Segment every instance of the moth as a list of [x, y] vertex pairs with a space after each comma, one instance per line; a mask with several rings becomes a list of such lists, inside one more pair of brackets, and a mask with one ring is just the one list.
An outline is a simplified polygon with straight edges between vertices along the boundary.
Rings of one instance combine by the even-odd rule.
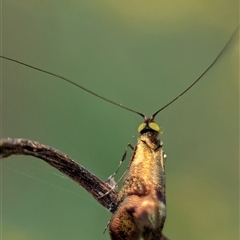
[[[68, 127], [66, 126], [64, 126], [64, 128], [59, 129], [59, 131], [62, 130], [64, 131], [65, 130], [65, 135], [67, 131], [65, 129]], [[31, 113], [31, 109], [26, 110], [28, 111], [25, 110], [27, 115], [28, 112], [30, 114]], [[17, 121], [21, 121], [21, 119], [17, 117], [15, 117]], [[80, 110], [75, 108], [74, 107], [74, 111], [76, 109], [76, 111], [78, 111]], [[172, 66], [173, 72], [174, 70], [174, 66]], [[171, 89], [167, 89], [167, 91], [171, 91]], [[111, 157], [111, 161], [114, 162], [115, 158], [114, 161]], [[113, 136], [117, 138], [119, 136], [115, 136], [115, 135]], [[45, 130], [48, 132], [49, 130], [50, 129]], [[155, 86], [153, 86], [151, 87], [155, 88]], [[14, 101], [19, 101], [17, 99]], [[176, 121], [176, 126], [178, 124]], [[64, 138], [64, 133], [62, 135]], [[110, 141], [111, 143], [112, 139], [112, 137]], [[81, 150], [83, 148], [80, 148], [80, 152]], [[22, 87], [24, 88], [24, 84]], [[16, 115], [17, 116], [18, 116], [17, 112]], [[184, 142], [188, 142], [190, 141], [186, 141]], [[109, 142], [106, 144], [109, 144], [110, 146]], [[180, 164], [178, 163], [180, 162], [176, 163], [176, 164]], [[204, 99], [204, 96], [200, 96], [203, 97]], [[148, 99], [147, 99], [148, 101], [150, 100]], [[57, 118], [56, 121], [58, 121]], [[79, 137], [82, 138], [82, 136]], [[95, 143], [93, 144], [98, 144], [96, 143]], [[191, 151], [191, 149], [188, 150]], [[118, 200], [121, 201], [121, 200], [122, 199]], [[12, 19], [14, 19], [13, 17]], [[18, 81], [20, 81], [19, 79]], [[159, 97], [158, 99], [160, 99]], [[146, 101], [145, 99], [144, 101]], [[32, 117], [31, 115], [30, 117]], [[40, 125], [39, 123], [38, 125]], [[38, 128], [37, 126], [36, 128]], [[50, 132], [49, 134], [51, 134]], [[172, 137], [174, 137], [173, 135]], [[195, 137], [194, 135], [193, 137]], [[30, 3], [29, 2], [29, 4], [30, 4]], [[10, 14], [9, 13], [9, 15], [10, 15]], [[13, 23], [13, 25], [14, 25], [14, 24]], [[15, 70], [14, 69], [14, 71], [15, 71]], [[13, 94], [14, 96], [14, 93]], [[63, 92], [63, 94], [64, 94], [64, 93]], [[69, 101], [70, 101], [70, 100], [69, 99]], [[193, 99], [193, 101], [194, 101], [194, 100]], [[85, 116], [86, 116], [86, 115], [85, 114]], [[66, 122], [66, 124], [67, 124], [67, 123]], [[15, 125], [16, 125], [16, 124], [15, 123]], [[20, 125], [20, 124], [19, 123], [19, 125]], [[71, 123], [71, 125], [72, 125], [72, 124]], [[116, 125], [117, 125], [117, 124], [116, 123]], [[85, 126], [86, 126], [86, 125], [85, 124]], [[102, 127], [102, 126], [101, 125], [101, 127]], [[105, 127], [105, 126], [104, 125], [104, 127]], [[29, 126], [29, 128], [30, 128], [30, 127]], [[77, 128], [77, 127], [76, 126], [76, 128]], [[76, 131], [77, 131], [77, 130], [76, 129]], [[166, 134], [167, 136], [167, 133]], [[17, 136], [18, 136], [18, 135], [17, 134]], [[20, 135], [20, 137], [21, 137], [21, 136]], [[40, 136], [39, 137], [40, 139]], [[63, 141], [64, 141], [64, 140], [63, 139]], [[125, 142], [124, 141], [124, 143], [125, 143]], [[189, 148], [190, 148], [190, 147], [189, 146]], [[174, 151], [174, 150], [173, 149], [173, 151]], [[81, 158], [80, 157], [80, 159], [81, 159]], [[94, 160], [95, 162], [95, 159]], [[175, 162], [175, 159], [174, 160]], [[176, 160], [176, 162], [177, 162], [177, 161]], [[129, 165], [129, 167], [130, 167], [130, 166]], [[128, 175], [127, 174], [127, 176], [128, 176]], [[123, 189], [124, 189], [124, 188], [123, 187]]]
[[[163, 149], [163, 144], [159, 138], [160, 128], [154, 119], [157, 114], [174, 102], [198, 82], [201, 78], [215, 63], [221, 55], [227, 45], [226, 45], [213, 62], [209, 66], [191, 85], [175, 98], [167, 104], [161, 108], [149, 118], [143, 114], [124, 106], [115, 103], [67, 79], [34, 67], [17, 61], [19, 63], [43, 72], [53, 75], [71, 83], [79, 87], [93, 95], [136, 114], [140, 115], [144, 119], [143, 123], [139, 126], [138, 131], [140, 134], [137, 144], [133, 149], [133, 154], [128, 167], [122, 188], [119, 191], [117, 198], [117, 205], [113, 211], [113, 215], [110, 221], [109, 228], [110, 235], [112, 240], [137, 240], [142, 237], [145, 240], [158, 240], [162, 238], [162, 231], [166, 217], [165, 168], [165, 159]], [[16, 62], [16, 60], [1, 56], [1, 58]]]

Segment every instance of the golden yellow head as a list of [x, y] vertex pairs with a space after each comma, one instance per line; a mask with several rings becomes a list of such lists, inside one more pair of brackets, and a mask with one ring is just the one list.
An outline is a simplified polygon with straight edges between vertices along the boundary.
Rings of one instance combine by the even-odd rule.
[[144, 123], [140, 124], [138, 128], [138, 132], [141, 133], [145, 130], [147, 131], [151, 130], [150, 131], [152, 130], [155, 131], [159, 133], [160, 132], [160, 128], [159, 125], [152, 121], [145, 121]]

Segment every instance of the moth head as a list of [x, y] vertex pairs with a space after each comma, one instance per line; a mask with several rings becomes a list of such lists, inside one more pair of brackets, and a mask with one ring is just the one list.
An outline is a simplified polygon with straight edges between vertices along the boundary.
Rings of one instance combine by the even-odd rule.
[[144, 117], [144, 122], [140, 124], [138, 128], [138, 132], [141, 134], [145, 132], [154, 131], [158, 133], [160, 133], [160, 128], [158, 124], [154, 122], [154, 116], [149, 117], [151, 118]]

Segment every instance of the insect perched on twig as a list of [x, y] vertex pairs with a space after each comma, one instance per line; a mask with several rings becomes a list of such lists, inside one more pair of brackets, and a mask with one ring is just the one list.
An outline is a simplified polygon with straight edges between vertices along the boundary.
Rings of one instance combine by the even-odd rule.
[[[191, 85], [175, 98], [167, 104], [158, 110], [149, 118], [143, 114], [127, 107], [120, 105], [85, 88], [63, 77], [7, 57], [1, 56], [0, 57], [26, 66], [62, 79], [82, 89], [95, 96], [122, 108], [139, 115], [144, 119], [143, 123], [139, 126], [138, 131], [140, 135], [135, 147], [131, 146], [133, 150], [133, 154], [129, 164], [123, 184], [117, 196], [116, 203], [112, 210], [113, 214], [109, 224], [109, 231], [112, 240], [138, 240], [142, 238], [145, 240], [156, 240], [165, 239], [162, 234], [162, 231], [166, 217], [165, 168], [165, 156], [163, 150], [163, 144], [159, 138], [160, 128], [155, 122], [155, 118], [157, 114], [174, 102], [196, 84], [208, 70], [212, 67], [222, 54], [230, 40], [212, 63]], [[62, 171], [69, 176], [74, 173], [67, 172]], [[104, 196], [108, 195], [111, 191], [111, 189], [104, 194]], [[124, 153], [122, 160], [123, 161], [126, 155]], [[3, 154], [2, 157], [9, 156]], [[4, 152], [2, 148], [0, 152]], [[61, 171], [61, 167], [57, 167]]]

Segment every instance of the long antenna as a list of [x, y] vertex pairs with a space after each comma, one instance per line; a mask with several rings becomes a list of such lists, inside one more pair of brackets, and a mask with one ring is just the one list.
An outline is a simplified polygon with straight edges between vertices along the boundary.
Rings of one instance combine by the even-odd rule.
[[[141, 113], [130, 108], [124, 106], [106, 98], [86, 88], [79, 84], [78, 84], [71, 80], [62, 76], [42, 69], [23, 62], [7, 57], [0, 55], [0, 57], [6, 60], [14, 62], [19, 64], [36, 70], [55, 77], [63, 80], [85, 91], [94, 96], [112, 104], [119, 107], [129, 111], [137, 114], [141, 116], [145, 119], [145, 115]], [[208, 71], [217, 61], [220, 57], [237, 31], [239, 27], [240, 26], [238, 26], [224, 47], [214, 60], [202, 74], [187, 88], [181, 93], [168, 103], [155, 112], [152, 116], [152, 119], [160, 112], [176, 101], [179, 98], [183, 95], [195, 85]]]
[[181, 93], [168, 103], [155, 112], [152, 116], [153, 119], [159, 112], [160, 112], [166, 108], [177, 100], [189, 90], [206, 74], [211, 67], [215, 64], [229, 44], [233, 38], [239, 27], [239, 25], [235, 30], [233, 34], [231, 36], [228, 41], [225, 45], [223, 49], [221, 51], [217, 56], [215, 59], [207, 68], [194, 82]]
[[129, 111], [137, 114], [143, 117], [144, 119], [144, 114], [141, 113], [130, 108], [126, 107], [121, 104], [119, 104], [102, 96], [96, 93], [69, 79], [57, 74], [47, 71], [37, 67], [31, 65], [14, 59], [0, 55], [0, 57], [4, 59], [9, 61], [14, 62], [27, 67], [44, 73], [55, 77], [63, 80], [85, 91], [94, 96], [110, 103], [117, 106]]

